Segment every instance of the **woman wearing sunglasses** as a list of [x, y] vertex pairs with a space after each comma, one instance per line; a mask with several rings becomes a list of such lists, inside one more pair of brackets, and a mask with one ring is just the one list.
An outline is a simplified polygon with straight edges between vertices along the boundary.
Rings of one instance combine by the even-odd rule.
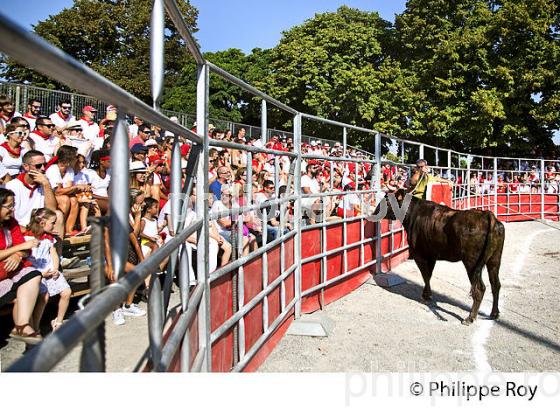
[[7, 124], [5, 132], [6, 137], [6, 141], [0, 145], [0, 160], [6, 168], [8, 173], [6, 176], [5, 183], [16, 177], [19, 174], [22, 163], [22, 149], [21, 144], [26, 130], [21, 126], [14, 124]]

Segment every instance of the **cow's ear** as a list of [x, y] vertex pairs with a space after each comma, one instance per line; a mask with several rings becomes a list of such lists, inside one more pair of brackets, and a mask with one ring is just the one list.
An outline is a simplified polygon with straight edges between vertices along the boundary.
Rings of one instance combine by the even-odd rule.
[[399, 189], [395, 194], [395, 196], [397, 200], [399, 203], [403, 201], [406, 195], [406, 191], [403, 189]]

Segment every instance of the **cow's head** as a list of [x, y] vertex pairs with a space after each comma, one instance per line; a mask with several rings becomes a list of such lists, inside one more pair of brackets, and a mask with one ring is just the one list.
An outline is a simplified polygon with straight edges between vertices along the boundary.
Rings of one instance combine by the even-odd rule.
[[399, 189], [393, 193], [387, 193], [383, 198], [379, 200], [374, 213], [374, 217], [377, 219], [399, 220], [403, 221], [410, 202], [410, 195], [403, 189]]

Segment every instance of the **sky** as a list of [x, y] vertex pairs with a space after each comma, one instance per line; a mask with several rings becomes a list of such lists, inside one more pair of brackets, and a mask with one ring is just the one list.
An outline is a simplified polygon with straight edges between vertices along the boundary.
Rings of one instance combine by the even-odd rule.
[[[252, 0], [191, 0], [191, 4], [199, 10], [198, 26], [199, 30], [195, 35], [203, 52], [225, 50], [231, 48], [238, 48], [249, 54], [253, 48], [272, 48], [279, 42], [282, 32], [311, 18], [317, 13], [334, 11], [342, 5], [369, 11], [378, 11], [383, 19], [394, 22], [394, 15], [405, 10], [405, 0], [278, 0], [274, 1]], [[32, 25], [72, 5], [73, 0], [0, 0], [0, 12], [18, 21], [21, 25], [30, 29]], [[25, 3], [25, 11], [21, 10]]]

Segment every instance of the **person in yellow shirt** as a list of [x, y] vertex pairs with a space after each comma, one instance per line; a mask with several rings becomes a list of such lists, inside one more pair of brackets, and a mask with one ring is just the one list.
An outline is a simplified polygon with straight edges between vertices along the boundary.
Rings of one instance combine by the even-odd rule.
[[430, 170], [427, 163], [426, 159], [420, 159], [416, 161], [416, 166], [410, 179], [410, 193], [414, 196], [421, 199], [426, 199], [426, 192], [428, 184], [436, 182], [439, 183], [446, 183], [453, 186], [453, 182], [449, 180], [431, 175], [429, 172]]

